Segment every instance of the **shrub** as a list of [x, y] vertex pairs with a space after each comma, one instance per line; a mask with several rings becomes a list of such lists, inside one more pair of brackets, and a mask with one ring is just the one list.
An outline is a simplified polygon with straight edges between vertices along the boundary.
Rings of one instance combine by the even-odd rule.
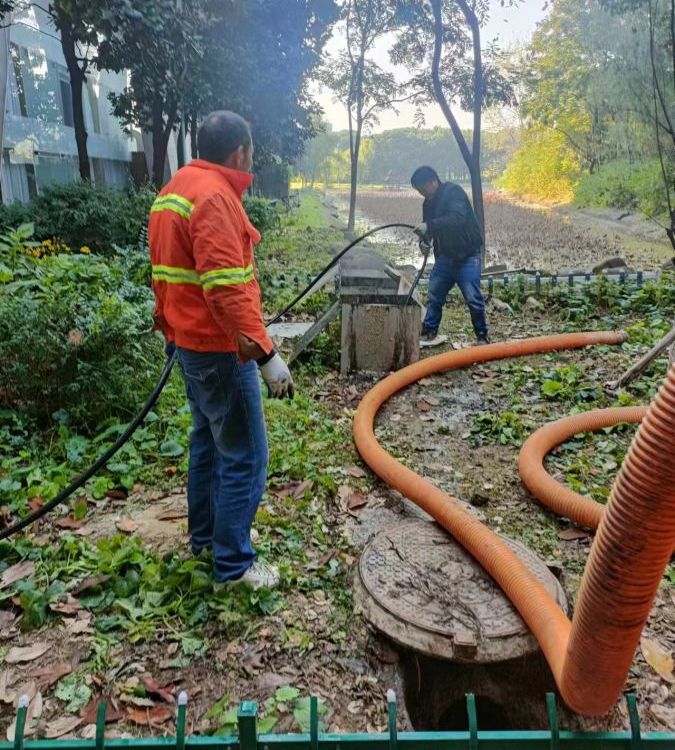
[[76, 250], [85, 245], [97, 253], [112, 253], [114, 245], [130, 245], [136, 243], [141, 230], [147, 223], [150, 208], [156, 193], [146, 188], [127, 192], [80, 182], [64, 185], [54, 185], [47, 188], [44, 193], [26, 204], [14, 204], [2, 207], [0, 214], [0, 232], [31, 220], [35, 226], [35, 235], [39, 240], [56, 239]]
[[559, 202], [567, 202], [573, 198], [573, 181], [579, 170], [578, 161], [570, 149], [563, 135], [553, 130], [534, 130], [527, 133], [522, 145], [507, 165], [503, 174], [494, 184], [513, 194], [540, 200]]
[[95, 256], [58, 254], [37, 259], [24, 255], [6, 284], [0, 284], [0, 407], [19, 411], [45, 425], [55, 411], [66, 412], [72, 424], [91, 429], [110, 416], [128, 417], [136, 410], [153, 383], [161, 355], [161, 342], [148, 334], [151, 324], [152, 293], [147, 286], [139, 286], [126, 279], [129, 259], [107, 263]]
[[586, 175], [581, 178], [575, 188], [575, 199], [579, 205], [624, 208], [631, 210], [637, 210], [649, 216], [658, 216], [667, 214], [666, 198], [660, 164], [656, 160], [637, 165], [626, 162], [614, 162], [602, 165], [598, 171], [591, 175]]
[[279, 228], [280, 224], [280, 220], [279, 211], [276, 203], [260, 197], [247, 197], [244, 198], [244, 207], [253, 225], [262, 233], [270, 230]]

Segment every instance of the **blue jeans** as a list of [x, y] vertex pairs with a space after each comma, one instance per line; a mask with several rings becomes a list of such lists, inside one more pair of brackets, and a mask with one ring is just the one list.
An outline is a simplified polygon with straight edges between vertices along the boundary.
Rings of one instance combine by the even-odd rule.
[[261, 392], [256, 362], [240, 364], [235, 353], [207, 353], [191, 351], [178, 347], [178, 355], [186, 386], [187, 395], [192, 414], [188, 479], [188, 525], [193, 553], [197, 554], [204, 548], [214, 548], [214, 580], [221, 581], [238, 578], [251, 566], [256, 556], [250, 541], [250, 529], [264, 490], [268, 457], [268, 451]]
[[488, 330], [485, 314], [485, 303], [480, 288], [481, 261], [478, 254], [462, 260], [455, 260], [441, 254], [435, 258], [435, 262], [430, 276], [426, 317], [423, 324], [423, 331], [436, 333], [440, 325], [443, 307], [450, 292], [456, 283], [461, 291], [469, 310], [473, 327], [477, 337], [487, 336]]

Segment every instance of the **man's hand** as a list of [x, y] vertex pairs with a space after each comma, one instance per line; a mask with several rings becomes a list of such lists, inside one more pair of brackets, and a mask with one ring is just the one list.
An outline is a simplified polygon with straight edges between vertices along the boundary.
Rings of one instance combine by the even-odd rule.
[[421, 238], [425, 237], [428, 232], [428, 227], [427, 223], [423, 222], [416, 226], [412, 231]]
[[294, 384], [289, 370], [286, 364], [277, 352], [266, 364], [260, 366], [260, 371], [263, 378], [268, 387], [269, 395], [277, 399], [288, 398], [292, 399], [294, 395]]
[[432, 245], [430, 241], [424, 239], [420, 239], [419, 246], [420, 251], [423, 256], [427, 257], [432, 249]]

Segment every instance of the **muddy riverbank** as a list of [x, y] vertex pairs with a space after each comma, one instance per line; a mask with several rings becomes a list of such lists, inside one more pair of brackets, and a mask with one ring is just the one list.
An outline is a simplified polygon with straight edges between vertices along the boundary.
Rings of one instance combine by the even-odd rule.
[[[662, 229], [638, 216], [608, 209], [577, 209], [569, 206], [552, 208], [528, 205], [514, 201], [499, 193], [490, 190], [486, 195], [487, 264], [506, 264], [508, 268], [528, 267], [544, 271], [588, 270], [604, 259], [615, 256], [623, 257], [628, 265], [638, 270], [660, 269], [673, 253]], [[358, 195], [357, 212], [357, 227], [366, 229], [381, 224], [398, 221], [415, 224], [421, 220], [421, 198], [414, 190], [388, 191], [362, 189]], [[411, 262], [418, 258], [416, 244], [406, 229], [389, 231], [378, 235], [377, 244], [393, 262]], [[347, 212], [348, 193], [342, 191], [327, 191], [327, 197], [337, 208], [341, 216]]]

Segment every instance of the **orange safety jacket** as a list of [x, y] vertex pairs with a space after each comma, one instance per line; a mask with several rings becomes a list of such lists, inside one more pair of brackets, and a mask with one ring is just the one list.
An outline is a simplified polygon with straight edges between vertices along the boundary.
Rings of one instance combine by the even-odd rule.
[[195, 160], [178, 171], [157, 197], [151, 209], [149, 224], [149, 239], [152, 267], [152, 284], [155, 297], [155, 328], [163, 332], [167, 340], [189, 350], [225, 352], [238, 351], [238, 332], [255, 341], [268, 355], [273, 349], [273, 344], [266, 331], [261, 308], [260, 291], [254, 267], [254, 245], [260, 241], [260, 234], [251, 223], [242, 205], [242, 195], [252, 182], [252, 175], [201, 160]]

